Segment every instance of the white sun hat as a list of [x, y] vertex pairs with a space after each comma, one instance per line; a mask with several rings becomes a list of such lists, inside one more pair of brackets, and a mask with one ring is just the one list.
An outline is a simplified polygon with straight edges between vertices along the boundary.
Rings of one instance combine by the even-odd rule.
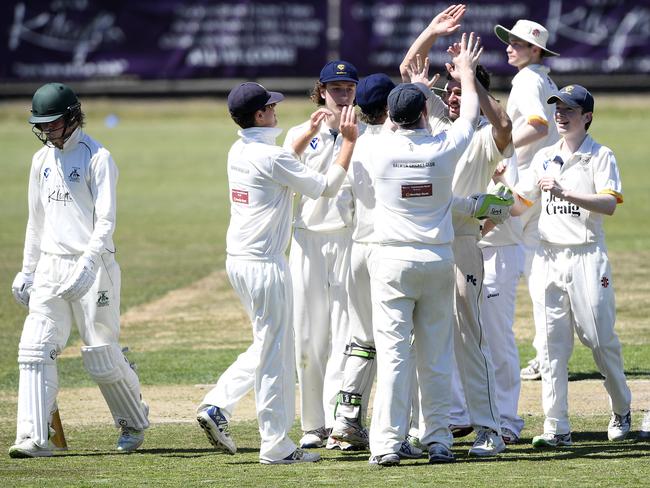
[[549, 35], [548, 30], [540, 24], [529, 20], [522, 19], [517, 21], [513, 28], [509, 30], [500, 25], [495, 26], [494, 31], [498, 38], [506, 44], [510, 44], [510, 36], [516, 37], [536, 46], [541, 48], [544, 52], [544, 56], [559, 56], [559, 54], [550, 50], [546, 46]]

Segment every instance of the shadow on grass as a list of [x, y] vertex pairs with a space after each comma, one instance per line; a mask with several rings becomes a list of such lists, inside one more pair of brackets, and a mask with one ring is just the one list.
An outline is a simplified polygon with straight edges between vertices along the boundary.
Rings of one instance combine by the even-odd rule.
[[[206, 455], [211, 455], [222, 456], [226, 459], [236, 459], [236, 455], [231, 455], [209, 448], [187, 448], [183, 449], [173, 448], [166, 448], [148, 449], [144, 448], [131, 453], [121, 453], [113, 451], [74, 452], [57, 452], [54, 457], [86, 457], [109, 456], [117, 456], [121, 457], [142, 455], [146, 454], [151, 455], [159, 455], [165, 457], [179, 457], [183, 458], [198, 457], [203, 457]], [[259, 449], [251, 448], [238, 448], [237, 454], [242, 454], [259, 452]]]
[[[605, 378], [597, 371], [592, 371], [588, 372], [570, 372], [568, 377], [569, 381], [593, 380], [604, 380]], [[650, 375], [650, 371], [642, 370], [634, 370], [630, 371], [625, 371], [626, 378], [629, 379], [635, 378], [636, 379], [647, 379]]]

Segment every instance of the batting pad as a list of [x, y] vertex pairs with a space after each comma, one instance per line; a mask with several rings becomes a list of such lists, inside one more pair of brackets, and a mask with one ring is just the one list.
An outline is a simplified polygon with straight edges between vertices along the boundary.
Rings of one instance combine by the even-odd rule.
[[17, 442], [29, 437], [38, 447], [48, 448], [49, 428], [49, 419], [54, 406], [58, 390], [58, 383], [56, 365], [57, 350], [56, 345], [52, 343], [32, 344], [20, 342], [19, 347], [18, 361], [19, 367], [19, 381], [17, 431]]
[[[345, 353], [348, 357], [345, 364], [344, 378], [342, 384], [343, 388], [339, 395], [336, 414], [344, 416], [348, 418], [360, 418], [364, 406], [367, 405], [367, 397], [369, 396], [375, 372], [373, 365], [376, 352], [373, 347], [365, 347], [354, 343], [347, 345]], [[362, 397], [366, 402], [362, 402]]]
[[128, 361], [117, 344], [108, 344], [97, 346], [83, 346], [81, 350], [84, 366], [92, 378], [97, 382], [111, 412], [117, 427], [129, 427], [140, 430], [145, 429], [150, 425], [141, 400], [140, 386], [138, 377], [131, 367]]

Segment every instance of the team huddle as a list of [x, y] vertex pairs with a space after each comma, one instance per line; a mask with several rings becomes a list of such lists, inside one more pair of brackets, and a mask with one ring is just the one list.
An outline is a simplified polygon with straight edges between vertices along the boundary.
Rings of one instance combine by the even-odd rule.
[[[483, 49], [478, 35], [465, 33], [449, 45], [445, 89], [434, 88], [439, 76], [429, 77], [428, 53], [438, 38], [459, 33], [466, 6], [454, 4], [437, 15], [412, 44], [399, 68], [403, 83], [396, 85], [387, 74], [375, 73], [360, 79], [354, 66], [342, 59], [325, 64], [310, 97], [318, 107], [307, 121], [289, 130], [281, 148], [275, 108], [285, 97], [250, 81], [236, 86], [228, 96], [228, 111], [241, 130], [227, 157], [231, 215], [226, 244], [226, 272], [253, 326], [253, 344], [222, 374], [198, 407], [197, 420], [216, 449], [233, 455], [238, 451], [228, 425], [238, 401], [253, 389], [261, 441], [259, 459], [263, 465], [319, 461], [315, 448], [370, 451], [369, 464], [392, 466], [404, 459], [427, 456], [430, 464], [454, 462], [453, 438], [476, 433], [470, 456], [496, 456], [518, 441], [525, 422], [518, 414], [520, 377], [541, 377], [544, 430], [531, 441], [537, 449], [572, 445], [568, 403], [568, 362], [572, 352], [574, 330], [592, 353], [610, 399], [612, 414], [607, 430], [610, 441], [624, 440], [631, 428], [631, 396], [624, 374], [620, 343], [616, 334], [614, 293], [602, 222], [623, 200], [619, 171], [612, 150], [595, 142], [587, 132], [594, 113], [594, 97], [580, 84], [557, 89], [542, 58], [558, 54], [547, 49], [548, 31], [538, 23], [520, 19], [510, 30], [496, 25], [495, 34], [507, 45], [508, 63], [517, 68], [506, 110], [490, 93], [490, 76], [479, 63]], [[113, 242], [117, 169], [108, 151], [82, 131], [83, 117], [76, 95], [65, 85], [50, 82], [34, 93], [30, 122], [45, 145], [33, 158], [29, 189], [29, 212], [23, 266], [11, 287], [16, 299], [30, 309], [19, 345], [20, 376], [16, 443], [8, 450], [11, 457], [52, 456], [50, 434], [58, 387], [56, 359], [66, 345], [73, 319], [81, 332], [83, 364], [100, 388], [120, 431], [117, 450], [131, 453], [143, 443], [149, 408], [141, 397], [138, 378], [119, 348], [119, 272]], [[516, 288], [519, 278], [525, 275], [533, 304], [536, 356], [521, 373], [513, 328]], [[302, 437], [297, 444], [288, 436], [295, 417], [295, 377], [298, 381]], [[372, 385], [376, 385], [369, 428], [366, 421]], [[650, 415], [645, 416], [640, 436], [650, 437]]]

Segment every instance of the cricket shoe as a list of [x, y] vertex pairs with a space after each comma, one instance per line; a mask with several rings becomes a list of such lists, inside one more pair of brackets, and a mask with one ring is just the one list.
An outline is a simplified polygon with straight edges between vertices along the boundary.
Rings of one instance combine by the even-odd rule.
[[650, 438], [650, 411], [646, 411], [644, 415], [641, 426], [638, 436], [639, 439], [645, 440], [649, 440]]
[[435, 442], [437, 443], [432, 443], [429, 447], [428, 454], [429, 464], [447, 463], [454, 462], [455, 460], [454, 456], [450, 449], [442, 444]]
[[351, 419], [346, 417], [337, 417], [331, 432], [330, 437], [339, 441], [344, 442], [364, 448], [367, 448], [369, 441], [367, 430], [355, 419]]
[[420, 441], [421, 440], [417, 437], [409, 434], [408, 436], [407, 434], [406, 440], [411, 446], [422, 450], [424, 449], [424, 447]]
[[197, 421], [206, 434], [211, 444], [218, 450], [233, 455], [238, 451], [234, 441], [230, 434], [228, 421], [218, 406], [208, 406], [197, 413]]
[[49, 447], [45, 448], [37, 445], [28, 437], [20, 442], [10, 447], [8, 453], [11, 458], [24, 458], [45, 457], [49, 457], [53, 456], [53, 451]]
[[503, 428], [501, 429], [502, 433], [502, 438], [505, 444], [508, 445], [517, 444], [519, 441], [519, 437], [515, 432], [508, 428]]
[[527, 381], [536, 380], [541, 380], [541, 366], [539, 361], [535, 358], [528, 362], [528, 366], [520, 370], [520, 378], [523, 380], [529, 380]]
[[323, 447], [330, 434], [330, 430], [324, 427], [320, 427], [320, 428], [303, 432], [303, 436], [300, 440], [300, 448], [306, 449], [313, 448], [319, 448]]
[[627, 411], [629, 412], [625, 415], [620, 415], [613, 412], [608, 426], [608, 439], [615, 442], [622, 441], [625, 439], [631, 428], [631, 412]]
[[330, 436], [327, 441], [325, 448], [328, 450], [354, 451], [358, 451], [367, 450], [369, 446], [356, 446], [347, 442], [338, 440]]
[[476, 439], [473, 445], [469, 450], [469, 455], [483, 457], [494, 456], [506, 450], [505, 444], [501, 436], [493, 430], [488, 428], [482, 428], [478, 431]]
[[397, 454], [400, 458], [411, 459], [416, 459], [421, 457], [423, 453], [422, 449], [417, 448], [411, 444], [406, 440], [401, 443], [400, 448]]
[[316, 462], [321, 460], [320, 454], [316, 453], [310, 453], [303, 450], [298, 448], [286, 457], [282, 459], [273, 461], [265, 459], [260, 459], [260, 463], [268, 465], [287, 464], [291, 464], [312, 462]]
[[454, 438], [461, 438], [466, 436], [470, 434], [474, 431], [473, 427], [470, 425], [463, 425], [449, 424], [449, 428]]
[[572, 445], [571, 433], [562, 434], [544, 433], [539, 436], [535, 436], [532, 441], [533, 447], [538, 448], [554, 448], [568, 446]]
[[[142, 445], [144, 441], [144, 429], [138, 429], [126, 426], [122, 426], [120, 435], [117, 442], [117, 451], [125, 453], [129, 453], [134, 451]], [[149, 410], [149, 406], [142, 400], [142, 407], [146, 418], [148, 418]]]
[[382, 466], [396, 466], [400, 464], [400, 456], [395, 453], [388, 453], [382, 455], [370, 456], [369, 461], [369, 465]]

